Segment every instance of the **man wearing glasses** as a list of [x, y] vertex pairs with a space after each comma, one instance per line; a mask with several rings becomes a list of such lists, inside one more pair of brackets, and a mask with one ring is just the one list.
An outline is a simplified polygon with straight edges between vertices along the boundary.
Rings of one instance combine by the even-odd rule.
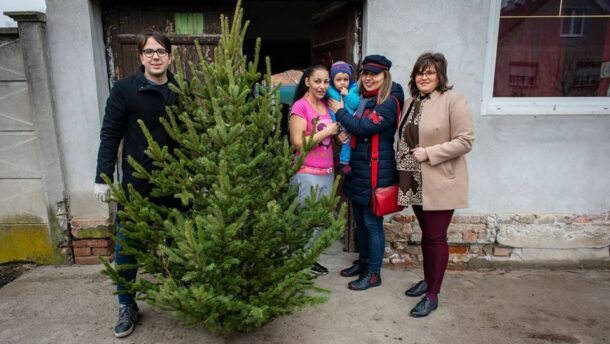
[[[117, 160], [117, 154], [121, 140], [124, 140], [122, 155], [122, 184], [125, 190], [130, 183], [142, 196], [149, 196], [152, 186], [146, 181], [133, 177], [134, 168], [127, 162], [127, 157], [131, 156], [148, 171], [153, 169], [152, 161], [144, 152], [148, 145], [145, 137], [137, 121], [142, 119], [154, 139], [160, 146], [171, 146], [175, 144], [168, 135], [158, 119], [162, 116], [166, 116], [166, 106], [176, 104], [177, 95], [169, 90], [168, 83], [176, 83], [173, 74], [167, 70], [172, 62], [171, 43], [166, 36], [158, 32], [147, 32], [141, 38], [138, 48], [141, 65], [134, 74], [116, 82], [107, 101], [100, 137], [94, 192], [99, 201], [109, 202], [109, 188], [100, 176], [104, 174], [112, 178]], [[125, 337], [133, 332], [138, 314], [138, 308], [133, 295], [123, 293], [118, 295], [119, 307], [119, 319], [114, 331], [116, 337]], [[137, 264], [134, 256], [124, 255], [119, 241], [115, 246], [115, 261], [117, 265], [126, 264]], [[137, 269], [120, 270], [120, 275], [128, 281], [135, 281]], [[121, 234], [121, 227], [117, 220], [117, 239], [125, 241], [126, 237]], [[117, 291], [124, 291], [125, 287], [118, 284]], [[166, 203], [166, 199], [156, 199], [155, 201]]]

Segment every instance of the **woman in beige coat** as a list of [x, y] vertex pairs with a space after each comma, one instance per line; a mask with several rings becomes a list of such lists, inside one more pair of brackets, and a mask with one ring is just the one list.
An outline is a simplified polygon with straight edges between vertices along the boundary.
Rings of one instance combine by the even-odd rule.
[[401, 119], [398, 129], [397, 158], [397, 167], [400, 185], [398, 204], [412, 207], [422, 231], [422, 248], [424, 259], [424, 280], [420, 281], [405, 292], [407, 296], [416, 297], [426, 294], [417, 305], [411, 310], [410, 315], [416, 317], [425, 317], [438, 307], [438, 297], [448, 260], [447, 230], [455, 209], [468, 207], [468, 175], [466, 162], [464, 155], [471, 150], [474, 138], [471, 114], [465, 99], [462, 95], [454, 92], [449, 84], [446, 72], [447, 64], [445, 57], [439, 53], [425, 53], [418, 58], [410, 76], [409, 89], [411, 97], [405, 105], [406, 110]]

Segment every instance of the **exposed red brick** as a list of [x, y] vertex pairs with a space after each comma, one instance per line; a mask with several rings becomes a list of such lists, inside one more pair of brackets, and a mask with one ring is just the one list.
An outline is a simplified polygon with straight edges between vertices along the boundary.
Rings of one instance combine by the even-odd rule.
[[460, 230], [464, 232], [468, 231], [479, 232], [486, 232], [487, 228], [488, 227], [484, 224], [463, 224], [459, 225]]
[[417, 218], [413, 215], [406, 215], [396, 214], [398, 215], [394, 215], [392, 219], [397, 222], [402, 223], [410, 223], [415, 221], [416, 219]]
[[457, 232], [462, 233], [471, 231], [474, 232], [486, 232], [487, 226], [484, 224], [464, 224], [452, 223], [449, 227], [448, 232]]
[[476, 241], [478, 237], [477, 233], [472, 231], [470, 231], [462, 233], [462, 237], [464, 241], [471, 242], [476, 242]]
[[74, 250], [74, 255], [77, 257], [82, 257], [91, 256], [91, 253], [92, 251], [90, 247], [75, 247]]
[[[98, 256], [90, 256], [86, 257], [75, 257], [75, 263], [81, 265], [94, 265], [101, 264], [101, 262]], [[107, 256], [101, 256], [107, 259], [111, 262], [114, 261], [114, 255], [111, 255]]]
[[468, 253], [468, 246], [461, 246], [453, 245], [449, 245], [449, 253], [452, 254], [464, 254]]
[[493, 253], [496, 256], [509, 256], [512, 251], [513, 250], [509, 248], [499, 247], [494, 246]]
[[487, 240], [488, 238], [488, 234], [485, 230], [485, 232], [479, 232], [478, 235], [478, 239], [483, 240]]
[[97, 247], [92, 249], [92, 254], [96, 256], [100, 255], [103, 256], [108, 256], [114, 252], [114, 251], [113, 247], [101, 247], [99, 248]]
[[451, 222], [451, 223], [462, 224], [482, 224], [486, 223], [486, 217], [482, 216], [472, 215], [464, 215], [460, 216], [453, 216]]
[[84, 239], [80, 240], [73, 240], [73, 247], [77, 248], [78, 247], [108, 247], [112, 246], [112, 239]]
[[395, 249], [400, 251], [404, 250], [407, 245], [408, 245], [406, 242], [402, 241], [395, 241], [391, 243], [391, 247]]
[[[412, 223], [404, 223], [399, 226], [401, 232], [406, 234], [407, 235], [411, 234], [416, 230], [413, 228], [414, 224]], [[416, 228], [419, 229], [419, 227]]]
[[591, 219], [589, 216], [583, 215], [581, 216], [579, 216], [573, 219], [573, 223], [577, 223], [582, 224], [587, 223], [591, 223]]
[[462, 239], [462, 234], [461, 232], [451, 231], [447, 233], [447, 237], [449, 241], [450, 240]]
[[399, 267], [409, 267], [414, 265], [414, 263], [412, 259], [409, 255], [405, 255], [399, 256], [394, 255], [391, 257], [387, 257], [389, 258], [384, 259], [384, 263], [387, 263], [392, 266]]
[[72, 245], [74, 248], [81, 247], [87, 247], [87, 240], [74, 240], [72, 241]]

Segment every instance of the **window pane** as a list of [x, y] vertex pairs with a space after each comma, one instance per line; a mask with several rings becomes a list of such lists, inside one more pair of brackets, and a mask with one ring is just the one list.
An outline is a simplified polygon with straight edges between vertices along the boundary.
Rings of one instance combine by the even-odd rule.
[[606, 71], [610, 62], [610, 0], [504, 0], [502, 6], [499, 26], [493, 97], [578, 97], [609, 96], [610, 77]]
[[176, 34], [189, 35], [203, 34], [204, 24], [203, 13], [175, 13], [175, 28]]

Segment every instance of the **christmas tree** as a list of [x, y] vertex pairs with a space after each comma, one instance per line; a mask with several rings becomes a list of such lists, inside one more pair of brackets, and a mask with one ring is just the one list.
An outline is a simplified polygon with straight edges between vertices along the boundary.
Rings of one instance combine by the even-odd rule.
[[[140, 124], [148, 140], [146, 154], [155, 161], [156, 170], [147, 171], [133, 160], [129, 162], [136, 170], [135, 176], [147, 180], [153, 186], [152, 197], [173, 197], [181, 202], [179, 209], [165, 207], [138, 193], [129, 185], [127, 191], [111, 185], [113, 197], [124, 208], [119, 213], [123, 233], [130, 242], [122, 242], [125, 254], [134, 255], [144, 276], [132, 284], [118, 276], [118, 270], [134, 266], [117, 267], [105, 262], [105, 271], [115, 283], [121, 283], [153, 307], [168, 311], [183, 325], [201, 324], [212, 331], [223, 333], [250, 331], [298, 308], [323, 302], [327, 291], [316, 287], [309, 269], [323, 251], [341, 236], [345, 224], [344, 207], [337, 213], [336, 181], [333, 195], [316, 200], [314, 189], [304, 208], [299, 205], [296, 188], [290, 184], [290, 179], [301, 166], [305, 155], [314, 145], [307, 137], [301, 157], [295, 161], [293, 149], [280, 134], [280, 108], [278, 88], [271, 85], [270, 60], [266, 58], [265, 82], [258, 85], [261, 75], [257, 70], [261, 42], [257, 40], [253, 61], [248, 61], [242, 50], [248, 22], [242, 24], [243, 13], [239, 1], [232, 22], [221, 15], [222, 34], [212, 62], [207, 62], [198, 46], [200, 63], [190, 65], [193, 76], [189, 82], [184, 81], [177, 53], [176, 60], [178, 86], [171, 89], [179, 95], [179, 104], [168, 108], [168, 117], [161, 122], [179, 148], [171, 149], [157, 145], [144, 125]], [[326, 228], [320, 236], [311, 241], [315, 227]]]

